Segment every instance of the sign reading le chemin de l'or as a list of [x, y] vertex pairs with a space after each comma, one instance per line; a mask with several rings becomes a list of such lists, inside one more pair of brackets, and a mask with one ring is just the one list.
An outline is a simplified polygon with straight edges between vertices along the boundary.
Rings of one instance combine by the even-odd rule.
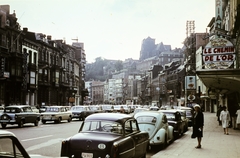
[[236, 57], [235, 54], [235, 49], [233, 45], [229, 40], [222, 38], [218, 38], [210, 41], [205, 47], [203, 51], [203, 61], [206, 69], [226, 69], [230, 67], [233, 63], [234, 62]]

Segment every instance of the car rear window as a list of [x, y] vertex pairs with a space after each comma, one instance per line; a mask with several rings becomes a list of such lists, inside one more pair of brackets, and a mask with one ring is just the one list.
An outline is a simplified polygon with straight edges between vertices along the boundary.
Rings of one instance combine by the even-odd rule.
[[122, 134], [123, 132], [122, 125], [116, 122], [108, 121], [88, 121], [86, 122], [85, 122], [82, 128], [81, 132], [104, 132], [118, 134]]
[[137, 122], [140, 123], [148, 123], [155, 124], [157, 119], [155, 118], [157, 117], [149, 116], [140, 116], [137, 118]]

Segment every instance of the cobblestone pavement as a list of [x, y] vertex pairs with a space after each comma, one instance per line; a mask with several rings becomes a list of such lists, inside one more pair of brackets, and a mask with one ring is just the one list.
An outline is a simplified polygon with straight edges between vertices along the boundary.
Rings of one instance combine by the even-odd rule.
[[240, 130], [235, 130], [231, 128], [229, 130], [229, 135], [225, 135], [221, 126], [219, 126], [217, 120], [216, 113], [204, 112], [204, 124], [202, 144], [202, 148], [200, 149], [196, 149], [195, 146], [197, 146], [197, 139], [191, 139], [192, 128], [190, 127], [188, 131], [180, 138], [176, 140], [165, 149], [160, 151], [151, 157], [152, 158], [208, 158], [240, 158]]

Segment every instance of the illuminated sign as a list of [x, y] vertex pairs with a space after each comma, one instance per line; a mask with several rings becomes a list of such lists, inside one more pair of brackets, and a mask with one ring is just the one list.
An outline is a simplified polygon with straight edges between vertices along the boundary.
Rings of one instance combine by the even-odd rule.
[[235, 49], [232, 43], [226, 39], [222, 38], [218, 38], [210, 41], [206, 46], [203, 51], [203, 61], [206, 69], [226, 69], [230, 67], [232, 65], [236, 58], [235, 51]]

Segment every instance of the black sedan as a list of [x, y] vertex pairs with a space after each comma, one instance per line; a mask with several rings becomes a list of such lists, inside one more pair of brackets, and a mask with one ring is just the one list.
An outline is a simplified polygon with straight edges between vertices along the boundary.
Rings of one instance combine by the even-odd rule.
[[93, 158], [108, 158], [112, 157], [121, 158], [137, 158], [146, 157], [146, 154], [148, 146], [148, 140], [149, 136], [147, 132], [139, 130], [138, 124], [135, 118], [131, 116], [126, 114], [116, 113], [97, 113], [91, 115], [87, 117], [81, 126], [79, 132], [75, 135], [67, 139], [62, 141], [61, 156], [64, 156], [78, 158], [84, 157]]
[[175, 140], [177, 138], [185, 132], [184, 126], [184, 122], [182, 120], [180, 112], [176, 110], [172, 109], [173, 110], [158, 110], [166, 114], [166, 116], [168, 120], [168, 124], [172, 126], [173, 126], [174, 130], [174, 136]]

